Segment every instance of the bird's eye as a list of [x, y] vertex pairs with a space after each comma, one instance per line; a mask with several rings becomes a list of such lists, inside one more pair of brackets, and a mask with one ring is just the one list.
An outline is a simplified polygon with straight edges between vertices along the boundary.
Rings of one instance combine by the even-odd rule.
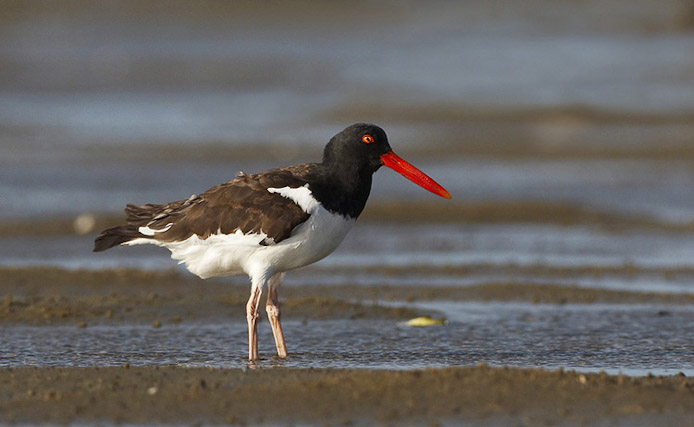
[[375, 141], [373, 137], [371, 135], [367, 134], [362, 137], [362, 141], [367, 144], [370, 144], [374, 142]]

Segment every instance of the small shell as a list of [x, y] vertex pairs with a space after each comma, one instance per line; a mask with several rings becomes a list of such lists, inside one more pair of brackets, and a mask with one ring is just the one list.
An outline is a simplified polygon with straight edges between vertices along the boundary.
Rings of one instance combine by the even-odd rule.
[[408, 320], [405, 325], [413, 327], [438, 326], [436, 325], [446, 325], [447, 321], [444, 319], [435, 319], [430, 316], [422, 316], [418, 317]]

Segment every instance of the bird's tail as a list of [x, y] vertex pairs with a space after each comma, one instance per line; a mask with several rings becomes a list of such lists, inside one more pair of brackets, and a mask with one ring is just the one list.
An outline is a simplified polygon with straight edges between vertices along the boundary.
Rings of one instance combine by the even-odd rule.
[[100, 252], [134, 239], [140, 237], [145, 237], [138, 231], [138, 227], [127, 225], [112, 227], [101, 232], [101, 233], [95, 240], [93, 251], [96, 252]]
[[160, 205], [148, 204], [140, 206], [128, 204], [125, 210], [126, 216], [126, 225], [117, 226], [104, 230], [95, 240], [93, 251], [100, 252], [137, 238], [143, 238], [150, 237], [139, 232], [139, 227], [144, 226], [151, 222], [161, 210]]

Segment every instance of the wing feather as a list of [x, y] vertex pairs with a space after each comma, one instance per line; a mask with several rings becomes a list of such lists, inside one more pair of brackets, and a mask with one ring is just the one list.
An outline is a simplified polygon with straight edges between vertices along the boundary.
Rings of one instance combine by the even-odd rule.
[[[148, 238], [163, 242], [182, 241], [195, 234], [203, 239], [217, 233], [231, 234], [239, 230], [243, 233], [264, 233], [268, 236], [262, 244], [278, 243], [290, 236], [294, 228], [308, 219], [309, 214], [293, 201], [279, 194], [269, 192], [267, 188], [300, 187], [307, 183], [305, 177], [313, 165], [303, 165], [273, 170], [258, 174], [240, 174], [235, 178], [212, 188], [199, 195], [193, 195], [187, 199], [161, 205], [147, 204], [140, 206], [128, 205], [125, 210], [127, 218], [126, 225], [104, 230], [95, 242], [95, 251], [99, 251], [136, 238]], [[141, 232], [141, 227], [146, 227], [147, 235]]]

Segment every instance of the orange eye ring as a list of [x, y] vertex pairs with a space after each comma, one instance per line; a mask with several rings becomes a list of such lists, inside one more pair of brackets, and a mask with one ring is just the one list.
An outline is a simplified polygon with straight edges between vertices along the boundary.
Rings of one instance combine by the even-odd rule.
[[371, 135], [367, 134], [363, 136], [362, 137], [362, 141], [367, 144], [370, 144], [374, 142], [375, 141], [373, 137]]

